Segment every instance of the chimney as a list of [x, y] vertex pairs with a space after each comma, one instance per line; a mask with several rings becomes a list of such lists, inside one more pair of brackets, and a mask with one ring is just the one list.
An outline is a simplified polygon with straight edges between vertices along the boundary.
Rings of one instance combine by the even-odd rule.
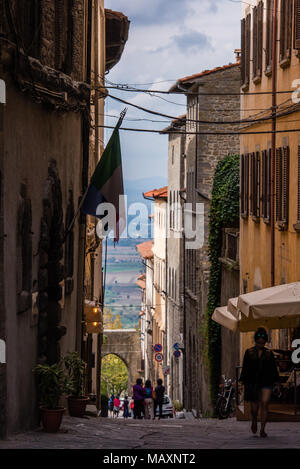
[[235, 49], [234, 51], [236, 58], [236, 62], [241, 62], [241, 49]]

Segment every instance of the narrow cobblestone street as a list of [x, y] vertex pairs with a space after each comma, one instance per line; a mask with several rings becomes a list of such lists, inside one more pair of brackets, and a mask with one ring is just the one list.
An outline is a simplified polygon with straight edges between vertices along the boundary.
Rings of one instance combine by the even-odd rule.
[[91, 417], [87, 419], [76, 419], [66, 416], [60, 432], [56, 434], [46, 434], [41, 429], [11, 436], [5, 441], [0, 441], [0, 449], [148, 449], [236, 449], [287, 448], [291, 449], [300, 448], [300, 428], [298, 423], [268, 423], [268, 438], [262, 439], [249, 433], [249, 422], [238, 422], [234, 419], [224, 420], [205, 419], [199, 420], [184, 420], [140, 421], [117, 419], [98, 419]]

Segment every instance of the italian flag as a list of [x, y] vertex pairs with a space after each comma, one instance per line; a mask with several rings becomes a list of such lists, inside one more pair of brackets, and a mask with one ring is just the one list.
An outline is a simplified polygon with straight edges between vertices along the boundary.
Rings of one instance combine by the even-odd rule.
[[81, 209], [83, 213], [94, 216], [101, 219], [104, 216], [97, 214], [97, 210], [100, 204], [105, 203], [110, 203], [115, 207], [116, 219], [116, 227], [114, 237], [115, 242], [119, 241], [120, 236], [126, 225], [126, 220], [124, 198], [124, 192], [122, 166], [121, 150], [119, 134], [119, 125], [117, 125], [113, 132], [109, 141], [101, 157], [91, 178], [90, 184], [87, 190]]

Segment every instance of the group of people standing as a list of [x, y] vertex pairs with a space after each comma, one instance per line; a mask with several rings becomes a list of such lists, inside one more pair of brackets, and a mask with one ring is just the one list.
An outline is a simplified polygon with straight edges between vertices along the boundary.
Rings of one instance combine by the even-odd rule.
[[146, 380], [144, 387], [143, 382], [141, 378], [138, 378], [135, 385], [133, 387], [133, 393], [134, 407], [133, 411], [134, 415], [134, 419], [142, 419], [143, 417], [146, 419], [155, 419], [156, 413], [157, 408], [159, 408], [159, 419], [162, 418], [162, 409], [165, 392], [165, 388], [161, 379], [157, 379], [157, 387], [153, 388], [150, 380]]
[[162, 416], [162, 409], [165, 391], [165, 387], [164, 387], [161, 379], [157, 379], [157, 385], [154, 390], [150, 380], [146, 380], [145, 385], [143, 385], [143, 381], [140, 378], [136, 380], [136, 384], [132, 388], [132, 401], [129, 400], [128, 396], [125, 397], [121, 407], [120, 395], [115, 396], [112, 394], [109, 400], [109, 405], [110, 417], [117, 418], [121, 409], [123, 410], [123, 417], [128, 418], [133, 412], [133, 419], [155, 419], [157, 408], [159, 409], [159, 420]]

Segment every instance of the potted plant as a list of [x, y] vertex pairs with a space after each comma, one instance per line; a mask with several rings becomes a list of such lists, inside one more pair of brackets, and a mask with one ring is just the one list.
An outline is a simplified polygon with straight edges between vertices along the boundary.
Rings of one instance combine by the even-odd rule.
[[49, 365], [45, 364], [46, 365], [37, 365], [34, 370], [38, 380], [38, 387], [39, 399], [41, 403], [40, 412], [42, 423], [45, 431], [51, 433], [55, 433], [59, 430], [62, 420], [63, 415], [66, 409], [63, 407], [59, 406], [59, 402], [66, 389], [66, 375], [60, 364]]
[[67, 355], [64, 359], [65, 367], [67, 371], [69, 379], [68, 388], [69, 389], [68, 404], [69, 415], [76, 417], [83, 417], [89, 397], [85, 396], [83, 390], [86, 363], [82, 360], [77, 352], [72, 352]]

